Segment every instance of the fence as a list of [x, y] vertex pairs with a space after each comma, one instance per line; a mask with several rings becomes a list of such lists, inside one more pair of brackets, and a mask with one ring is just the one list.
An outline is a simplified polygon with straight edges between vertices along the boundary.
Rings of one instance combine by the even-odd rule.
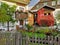
[[[20, 41], [22, 41], [20, 40], [21, 39], [20, 37], [21, 37], [20, 33], [16, 32], [13, 33], [13, 32], [0, 32], [0, 45], [21, 45], [21, 43], [19, 44]], [[20, 41], [19, 41], [20, 40]]]
[[[26, 36], [25, 39], [24, 37], [22, 43], [24, 45], [60, 45], [60, 37], [47, 36], [46, 38], [41, 38], [37, 37], [39, 38], [31, 37]], [[24, 39], [25, 41], [25, 43], [23, 43]]]
[[60, 44], [60, 37], [56, 36], [58, 37], [48, 36], [45, 37], [47, 38], [38, 38], [40, 37], [37, 38], [33, 37], [29, 37], [25, 35], [24, 37], [21, 33], [17, 32], [12, 33], [14, 32], [0, 32], [0, 45], [60, 45], [59, 42]]

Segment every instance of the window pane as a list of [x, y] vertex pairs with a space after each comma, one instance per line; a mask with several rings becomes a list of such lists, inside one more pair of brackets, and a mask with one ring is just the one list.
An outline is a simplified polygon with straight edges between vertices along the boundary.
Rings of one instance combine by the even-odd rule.
[[60, 5], [60, 0], [58, 0], [57, 3], [57, 5]]
[[23, 25], [23, 20], [20, 20], [20, 25]]
[[9, 26], [13, 26], [15, 25], [11, 22], [9, 22]]
[[7, 23], [2, 23], [2, 27], [4, 28], [7, 28]]
[[56, 5], [56, 1], [52, 1], [52, 6], [55, 6]]
[[43, 4], [46, 5], [47, 5], [47, 1], [46, 3]]

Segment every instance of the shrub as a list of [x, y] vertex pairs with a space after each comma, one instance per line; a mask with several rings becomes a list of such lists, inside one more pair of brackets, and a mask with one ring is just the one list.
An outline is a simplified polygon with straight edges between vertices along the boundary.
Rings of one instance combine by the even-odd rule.
[[31, 30], [33, 27], [27, 24], [26, 26], [27, 30]]
[[43, 33], [49, 33], [50, 31], [50, 29], [46, 27], [47, 28], [43, 28], [36, 30], [36, 32]]

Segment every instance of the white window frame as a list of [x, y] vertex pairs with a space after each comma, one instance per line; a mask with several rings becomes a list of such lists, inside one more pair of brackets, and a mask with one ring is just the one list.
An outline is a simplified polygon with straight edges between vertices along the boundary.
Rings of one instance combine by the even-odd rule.
[[44, 6], [49, 4], [46, 2], [42, 4], [44, 4]]
[[52, 1], [52, 6], [55, 6], [56, 5], [56, 1]]
[[60, 5], [60, 0], [57, 0], [57, 5]]

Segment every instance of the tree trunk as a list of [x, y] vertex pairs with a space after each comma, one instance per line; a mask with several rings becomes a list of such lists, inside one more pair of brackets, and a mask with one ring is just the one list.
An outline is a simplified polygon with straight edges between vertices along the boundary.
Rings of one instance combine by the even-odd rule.
[[7, 31], [9, 31], [9, 20], [7, 23]]

